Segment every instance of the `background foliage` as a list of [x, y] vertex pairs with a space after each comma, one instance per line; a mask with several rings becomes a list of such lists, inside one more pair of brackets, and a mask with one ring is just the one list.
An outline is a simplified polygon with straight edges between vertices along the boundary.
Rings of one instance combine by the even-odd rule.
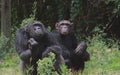
[[56, 22], [63, 19], [68, 19], [72, 21], [75, 25], [75, 30], [77, 34], [78, 35], [82, 34], [82, 36], [90, 36], [94, 34], [91, 32], [95, 27], [99, 27], [100, 28], [110, 36], [108, 37], [113, 37], [119, 39], [120, 34], [119, 30], [120, 28], [117, 26], [119, 26], [120, 18], [120, 1], [118, 0], [51, 0], [53, 1], [47, 0], [13, 0], [12, 5], [12, 20], [14, 31], [14, 33], [17, 26], [19, 29], [20, 25], [19, 24], [21, 23], [23, 19], [32, 17], [31, 16], [31, 15], [34, 16], [35, 19], [38, 20], [42, 21], [46, 26], [51, 26], [53, 29], [55, 22]]

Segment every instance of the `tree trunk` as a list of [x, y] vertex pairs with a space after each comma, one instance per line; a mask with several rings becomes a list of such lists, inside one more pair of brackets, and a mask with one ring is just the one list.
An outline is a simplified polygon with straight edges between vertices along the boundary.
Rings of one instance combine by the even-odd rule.
[[1, 32], [3, 32], [3, 33], [6, 37], [10, 37], [11, 29], [11, 0], [1, 0]]

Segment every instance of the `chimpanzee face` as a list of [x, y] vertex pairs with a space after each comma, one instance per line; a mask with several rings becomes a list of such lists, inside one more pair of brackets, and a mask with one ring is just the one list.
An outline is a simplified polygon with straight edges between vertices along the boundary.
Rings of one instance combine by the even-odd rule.
[[68, 35], [70, 33], [71, 27], [69, 25], [65, 24], [61, 24], [59, 27], [59, 32], [63, 35]]
[[34, 28], [34, 32], [35, 36], [42, 36], [44, 33], [42, 27], [39, 25], [34, 25], [33, 28]]
[[36, 22], [34, 23], [33, 23], [29, 25], [28, 26], [29, 31], [28, 29], [28, 31], [30, 35], [30, 37], [36, 38], [40, 38], [40, 37], [44, 36], [45, 32], [45, 28], [42, 23]]
[[63, 20], [55, 24], [56, 29], [58, 30], [60, 34], [64, 35], [68, 35], [70, 32], [71, 34], [71, 32], [73, 28], [73, 23], [72, 23], [68, 20]]

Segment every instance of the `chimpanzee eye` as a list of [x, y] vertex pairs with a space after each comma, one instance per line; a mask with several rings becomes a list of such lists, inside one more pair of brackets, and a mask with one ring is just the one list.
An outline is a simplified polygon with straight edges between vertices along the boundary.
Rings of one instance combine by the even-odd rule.
[[35, 26], [34, 29], [35, 30], [36, 30]]
[[38, 30], [42, 28], [39, 26], [34, 26], [34, 30]]
[[42, 29], [39, 27], [37, 27], [37, 29]]

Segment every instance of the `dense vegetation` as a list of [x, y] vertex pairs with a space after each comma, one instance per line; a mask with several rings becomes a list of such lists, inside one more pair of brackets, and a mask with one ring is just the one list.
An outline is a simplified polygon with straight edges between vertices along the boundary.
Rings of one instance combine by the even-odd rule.
[[[47, 0], [29, 0], [29, 3], [28, 0], [13, 0], [12, 5], [12, 21], [13, 31], [17, 31], [15, 29], [21, 26], [19, 25], [22, 21], [23, 19], [28, 18], [31, 16], [34, 16], [36, 20], [39, 20], [43, 22], [46, 26], [46, 27], [51, 25], [52, 29], [56, 21], [64, 19], [68, 19], [72, 21], [75, 25], [76, 34], [77, 33], [84, 33], [84, 36], [88, 36], [93, 34], [94, 33], [93, 30], [96, 26], [97, 27], [101, 28], [104, 32], [108, 33], [109, 37], [114, 37], [119, 38], [119, 30], [120, 28], [117, 26], [119, 26], [120, 16], [120, 1], [118, 0], [51, 0], [53, 1]], [[83, 34], [82, 35], [83, 37]]]
[[[66, 19], [71, 20], [74, 24], [75, 25], [74, 29], [76, 34], [79, 41], [84, 40], [87, 42], [88, 46], [88, 52], [90, 53], [91, 59], [89, 62], [86, 62], [85, 70], [82, 75], [119, 75], [120, 73], [120, 46], [119, 48], [120, 40], [120, 25], [119, 27], [120, 21], [120, 0], [51, 0], [12, 0], [11, 4], [13, 5], [11, 6], [12, 12], [11, 20], [12, 24], [11, 31], [11, 36], [6, 38], [7, 37], [2, 34], [0, 36], [0, 75], [21, 75], [21, 73], [18, 65], [20, 60], [16, 53], [14, 46], [14, 38], [16, 30], [23, 26], [28, 22], [32, 21], [33, 20], [37, 20], [42, 21], [49, 30], [53, 29], [54, 27], [55, 22], [60, 21], [58, 20]], [[49, 58], [47, 58], [39, 62], [38, 72], [39, 70], [40, 75], [47, 75], [43, 73], [46, 73], [54, 75], [56, 75], [56, 73], [51, 71], [53, 67], [51, 66], [52, 62], [53, 59]], [[62, 66], [63, 75], [66, 75], [71, 74], [69, 70], [64, 66]], [[52, 58], [54, 58], [53, 55]], [[0, 29], [1, 31], [1, 26]], [[46, 68], [49, 67], [51, 68]]]

